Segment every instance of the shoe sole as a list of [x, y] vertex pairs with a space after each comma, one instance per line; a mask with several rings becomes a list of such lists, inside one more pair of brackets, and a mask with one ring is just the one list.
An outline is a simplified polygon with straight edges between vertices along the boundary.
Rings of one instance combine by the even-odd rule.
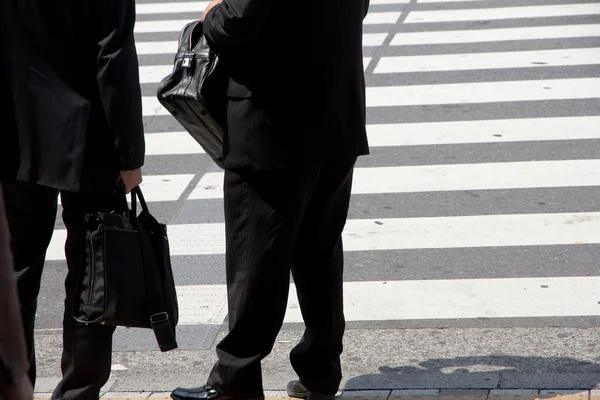
[[305, 399], [308, 397], [308, 393], [306, 392], [299, 393], [301, 392], [295, 392], [287, 391], [288, 396], [292, 398]]

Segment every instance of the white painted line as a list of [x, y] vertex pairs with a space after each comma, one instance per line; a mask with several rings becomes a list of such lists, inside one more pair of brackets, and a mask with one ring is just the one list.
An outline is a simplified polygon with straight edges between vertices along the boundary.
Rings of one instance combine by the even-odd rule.
[[[486, 190], [600, 186], [600, 160], [567, 160], [565, 161], [541, 161], [440, 165], [355, 168], [352, 194], [409, 193], [471, 190]], [[223, 172], [205, 173], [188, 199], [223, 199]]]
[[159, 65], [155, 66], [139, 66], [140, 82], [142, 84], [157, 83], [161, 82], [164, 78], [173, 72], [173, 65]]
[[488, 29], [443, 31], [415, 32], [397, 33], [391, 41], [391, 46], [415, 45], [449, 44], [466, 43], [478, 43], [502, 41], [538, 40], [549, 39], [591, 37], [596, 37], [600, 36], [600, 24], [589, 24], [585, 25], [571, 25], [516, 28]]
[[178, 41], [158, 41], [156, 42], [137, 42], [136, 45], [137, 54], [140, 55], [172, 54], [173, 56], [177, 53], [178, 47]]
[[197, 185], [188, 198], [188, 200], [207, 199], [219, 199], [223, 198], [223, 190], [224, 172], [215, 172], [213, 173], [205, 173], [200, 180]]
[[373, 33], [369, 34], [363, 34], [363, 46], [381, 46], [384, 42], [386, 39], [388, 35], [387, 33]]
[[[449, 217], [366, 219], [348, 221], [343, 235], [345, 251], [364, 251], [445, 248], [566, 245], [585, 244], [600, 244], [600, 213], [556, 213], [547, 214], [490, 215]], [[224, 224], [220, 223], [205, 224], [171, 225], [169, 231], [171, 255], [192, 255], [225, 254]], [[66, 237], [66, 230], [56, 230], [48, 249], [47, 260], [64, 260], [64, 241]]]
[[186, 24], [192, 22], [192, 20], [158, 20], [154, 21], [137, 21], [134, 28], [134, 33], [155, 33], [176, 32], [180, 32]]
[[371, 5], [398, 4], [407, 4], [411, 1], [409, 0], [371, 0], [370, 3]]
[[[600, 307], [597, 302], [600, 297], [600, 277], [561, 277], [545, 278], [482, 279], [433, 280], [429, 281], [348, 282], [344, 283], [344, 313], [347, 321], [412, 320], [427, 319], [505, 318], [584, 316], [600, 316]], [[291, 290], [285, 322], [303, 322], [295, 290]]]
[[[519, 68], [529, 68], [559, 66], [600, 64], [600, 48], [587, 48], [583, 49], [544, 50], [534, 51], [524, 51], [489, 53], [474, 53], [416, 56], [386, 57], [381, 58], [374, 73], [396, 73], [442, 71], [458, 71], [482, 69]], [[140, 67], [140, 83], [158, 83], [173, 71], [173, 65], [154, 65]], [[369, 61], [370, 57], [364, 60]]]
[[[195, 175], [193, 174], [175, 174], [173, 175], [144, 175], [142, 184], [140, 186], [143, 192], [146, 202], [178, 201], [181, 196]], [[61, 205], [60, 195], [58, 204]]]
[[491, 143], [533, 141], [573, 140], [578, 139], [600, 139], [600, 117], [596, 116], [588, 117], [568, 117], [464, 121], [449, 121], [428, 123], [384, 124], [367, 126], [369, 143], [371, 147], [453, 144], [468, 143]]
[[[370, 87], [366, 89], [368, 107], [380, 107], [426, 105], [459, 104], [528, 101], [580, 99], [600, 98], [600, 78], [584, 78], [580, 79], [568, 79], [546, 80], [493, 82], [426, 85]], [[162, 106], [154, 96], [144, 96], [142, 100], [143, 116], [149, 116], [171, 115]]]
[[[600, 277], [536, 277], [531, 278], [469, 279], [414, 281], [373, 281], [344, 283], [344, 312], [347, 321], [365, 321], [439, 319], [496, 318], [591, 316], [600, 315], [598, 300], [600, 293]], [[178, 300], [180, 307], [180, 325], [222, 324], [227, 314], [227, 294], [225, 285], [199, 285], [195, 286], [177, 286]], [[291, 284], [285, 319], [286, 324], [303, 322], [295, 286]]]
[[523, 68], [532, 68], [566, 66], [591, 65], [600, 64], [600, 48], [586, 48], [582, 49], [570, 49], [504, 52], [488, 53], [473, 53], [415, 56], [387, 57], [381, 58], [374, 73], [399, 73], [445, 71], [458, 71], [492, 69]]
[[179, 313], [179, 325], [221, 324], [223, 323], [227, 313], [227, 293], [225, 285], [187, 285], [185, 286], [177, 286], [176, 288], [178, 299]]
[[[185, 25], [193, 21], [194, 20], [155, 20], [151, 21], [137, 21], [134, 28], [134, 33], [155, 33], [176, 32], [180, 32]], [[394, 12], [389, 12], [369, 13], [363, 21], [363, 25], [391, 24], [395, 24], [400, 17], [401, 12], [392, 11]]]
[[193, 139], [189, 133], [184, 131], [185, 132], [170, 132], [145, 134], [146, 151], [146, 155], [171, 155], [194, 154], [203, 154], [205, 153], [201, 146]]
[[363, 66], [365, 71], [369, 66], [370, 63], [372, 59], [371, 57], [363, 57]]
[[510, 19], [540, 18], [549, 17], [575, 16], [584, 15], [593, 15], [600, 14], [600, 4], [596, 3], [591, 3], [587, 4], [575, 4], [513, 7], [474, 9], [446, 10], [424, 11], [411, 11], [403, 23], [420, 23], [451, 22]]
[[364, 25], [390, 24], [395, 24], [401, 16], [401, 12], [374, 12], [367, 14], [363, 21]]
[[[452, 144], [471, 143], [498, 143], [532, 141], [540, 141], [600, 139], [600, 117], [595, 116], [587, 117], [569, 117], [460, 121], [450, 121], [426, 123], [377, 124], [367, 126], [369, 145], [373, 147], [406, 146]], [[146, 155], [154, 155], [205, 154], [202, 148], [187, 132], [146, 133]]]
[[143, 116], [149, 116], [171, 115], [160, 103], [156, 97], [157, 96], [142, 96], [142, 106]]
[[[178, 41], [165, 41], [145, 42], [141, 41], [136, 43], [137, 55], [148, 55], [169, 54], [174, 56], [178, 49]], [[388, 35], [387, 33], [368, 33], [363, 35], [363, 46], [369, 46], [373, 47], [382, 45]]]
[[[159, 83], [166, 77], [173, 72], [173, 65], [156, 65], [152, 66], [139, 66], [140, 84], [150, 84]], [[370, 63], [371, 58], [362, 58], [365, 65], [365, 70], [369, 61]]]
[[425, 218], [402, 218], [363, 220], [350, 220], [344, 234], [344, 247], [348, 251], [397, 250], [404, 249], [494, 247], [517, 246], [537, 246], [591, 243], [600, 243], [600, 213], [584, 213], [560, 214], [493, 215]]
[[209, 3], [208, 1], [193, 1], [189, 2], [156, 3], [136, 4], [136, 14], [140, 15], [149, 14], [166, 14], [198, 12], [198, 20]]
[[181, 196], [195, 175], [193, 174], [178, 174], [176, 175], [146, 175], [143, 177], [143, 181], [140, 187], [142, 190], [145, 198], [148, 202], [171, 201], [179, 200]]
[[381, 168], [356, 168], [354, 178], [354, 183], [353, 194], [433, 192], [444, 191], [543, 188], [592, 186], [600, 186], [600, 160], [569, 160], [567, 161], [541, 161], [498, 163], [418, 166], [385, 167]]
[[373, 107], [455, 104], [531, 101], [600, 98], [600, 78], [586, 78], [582, 79], [568, 79], [546, 80], [494, 82], [404, 86], [390, 87], [367, 87], [367, 106]]

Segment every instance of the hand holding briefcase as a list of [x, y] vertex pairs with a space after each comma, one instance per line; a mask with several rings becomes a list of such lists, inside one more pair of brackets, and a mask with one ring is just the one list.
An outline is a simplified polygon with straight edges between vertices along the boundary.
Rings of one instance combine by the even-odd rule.
[[215, 163], [222, 168], [223, 156], [224, 127], [226, 120], [228, 76], [221, 65], [218, 55], [210, 48], [203, 34], [203, 26], [201, 21], [196, 21], [186, 25], [183, 29], [179, 41], [179, 48], [175, 58], [173, 72], [162, 80], [157, 91], [157, 97], [159, 101], [190, 134], [202, 147]]

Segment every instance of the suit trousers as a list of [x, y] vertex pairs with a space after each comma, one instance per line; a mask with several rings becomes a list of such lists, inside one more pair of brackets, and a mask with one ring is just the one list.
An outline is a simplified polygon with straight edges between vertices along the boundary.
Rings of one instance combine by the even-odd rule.
[[27, 361], [24, 335], [20, 313], [20, 307], [18, 299], [16, 279], [13, 267], [12, 254], [10, 248], [10, 237], [6, 218], [2, 191], [0, 186], [0, 318], [1, 322], [0, 335], [0, 399], [13, 400], [31, 400], [33, 396], [33, 389], [27, 374], [29, 365]]
[[[85, 254], [84, 246], [85, 232], [84, 220], [86, 214], [101, 211], [108, 211], [114, 207], [115, 198], [112, 193], [100, 194], [84, 194], [61, 192], [62, 214], [67, 233], [65, 248], [68, 270], [65, 282], [66, 296], [63, 323], [63, 351], [61, 365], [63, 378], [53, 393], [53, 399], [84, 400], [97, 400], [102, 386], [106, 383], [110, 375], [113, 327], [80, 324], [73, 319], [74, 294]], [[54, 230], [59, 190], [22, 182], [10, 182], [2, 181], [2, 187], [4, 192], [9, 228], [12, 238], [11, 245], [18, 282], [18, 290], [30, 367], [29, 376], [34, 385], [36, 376], [34, 339], [35, 317], [46, 253]]]
[[346, 221], [351, 191], [353, 170], [357, 158], [342, 161], [317, 162], [285, 169], [263, 171], [225, 170], [224, 192], [229, 332], [217, 346], [218, 359], [207, 382], [225, 398], [263, 397], [261, 360], [270, 353], [283, 323], [287, 304], [291, 271], [295, 284], [305, 326], [305, 331], [300, 343], [291, 351], [290, 360], [301, 381], [313, 392], [336, 394], [341, 380], [340, 358], [345, 323], [343, 311], [343, 251], [341, 235]]

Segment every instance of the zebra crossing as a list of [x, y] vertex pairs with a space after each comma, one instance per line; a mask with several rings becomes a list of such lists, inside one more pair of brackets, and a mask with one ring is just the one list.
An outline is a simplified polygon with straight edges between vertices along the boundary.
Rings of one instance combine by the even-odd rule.
[[[600, 316], [600, 272], [597, 260], [600, 244], [600, 4], [584, 0], [522, 1], [500, 0], [371, 0], [371, 10], [365, 21], [363, 40], [367, 83], [368, 131], [372, 154], [358, 161], [350, 213], [344, 236], [346, 255], [345, 301], [348, 322], [372, 322], [433, 321], [434, 327], [445, 327], [457, 321], [475, 324], [482, 318], [498, 320], [497, 328], [517, 325], [525, 319], [547, 318], [554, 326]], [[140, 0], [137, 6], [138, 20], [135, 31], [140, 62], [147, 151], [143, 190], [154, 214], [169, 225], [171, 248], [181, 310], [182, 351], [210, 347], [226, 318], [226, 292], [224, 271], [223, 174], [155, 99], [158, 82], [171, 71], [178, 33], [187, 22], [198, 19], [207, 2], [195, 1]], [[156, 350], [150, 332], [119, 329], [114, 343], [117, 351]], [[47, 256], [50, 263], [64, 264], [65, 227], [58, 222]], [[298, 302], [292, 287], [285, 324], [301, 323]], [[60, 306], [47, 304], [58, 316]], [[50, 322], [40, 328], [56, 328]]]

